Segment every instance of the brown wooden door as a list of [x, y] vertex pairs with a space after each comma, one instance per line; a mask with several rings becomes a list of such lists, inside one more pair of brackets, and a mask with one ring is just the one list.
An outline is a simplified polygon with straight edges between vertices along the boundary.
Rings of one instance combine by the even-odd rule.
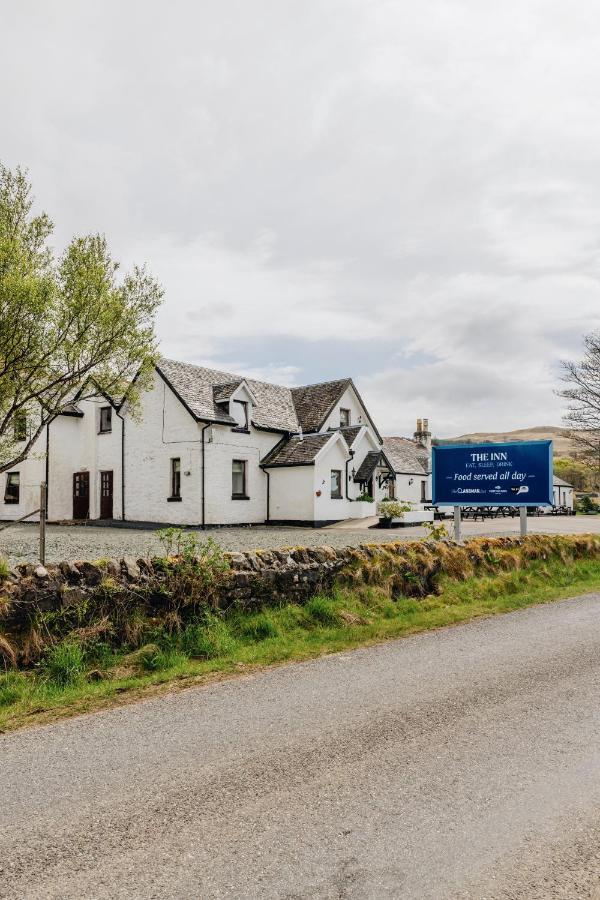
[[73, 518], [77, 520], [83, 520], [89, 518], [89, 472], [77, 472], [73, 474]]
[[113, 471], [102, 471], [100, 474], [100, 519], [113, 519]]

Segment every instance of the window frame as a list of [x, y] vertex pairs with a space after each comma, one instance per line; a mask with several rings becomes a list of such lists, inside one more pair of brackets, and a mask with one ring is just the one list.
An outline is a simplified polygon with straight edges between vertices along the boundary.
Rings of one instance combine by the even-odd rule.
[[[7, 472], [6, 475], [4, 497], [4, 503], [8, 505], [18, 505], [20, 502], [20, 471]], [[13, 497], [8, 494], [11, 476], [16, 476], [16, 493]]]
[[[247, 460], [237, 459], [232, 459], [232, 500], [248, 500], [249, 498], [247, 491]], [[242, 484], [242, 492], [236, 492], [234, 488], [235, 488], [234, 476], [241, 473], [234, 472], [234, 466], [237, 464], [241, 466]]]
[[[100, 406], [99, 413], [99, 429], [97, 433], [102, 434], [112, 433], [112, 408], [110, 405]], [[103, 427], [103, 414], [108, 413], [109, 424], [109, 428]]]
[[181, 502], [182, 498], [181, 491], [181, 457], [172, 457], [170, 460], [170, 496], [167, 498], [169, 502]]
[[[351, 412], [350, 408], [340, 408], [339, 412], [340, 414], [340, 428], [347, 427], [351, 427]], [[342, 421], [345, 419], [347, 421]]]
[[[343, 499], [342, 488], [342, 469], [330, 469], [330, 499]], [[334, 479], [334, 475], [337, 475], [337, 490], [335, 494], [333, 489]]]

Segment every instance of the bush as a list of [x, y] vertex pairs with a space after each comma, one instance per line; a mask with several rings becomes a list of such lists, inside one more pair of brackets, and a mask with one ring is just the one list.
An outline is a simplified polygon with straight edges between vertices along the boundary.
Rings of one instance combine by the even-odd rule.
[[85, 666], [85, 653], [79, 644], [68, 642], [64, 642], [52, 648], [48, 653], [42, 667], [48, 680], [59, 686], [64, 687], [75, 684], [83, 678]]
[[368, 502], [373, 502], [373, 497], [367, 492], [362, 492], [356, 499], [357, 501]]
[[390, 520], [397, 518], [402, 518], [404, 513], [410, 511], [412, 507], [409, 503], [399, 501], [387, 500], [382, 500], [377, 507], [377, 513], [380, 518]]
[[249, 617], [243, 621], [240, 630], [243, 637], [255, 641], [259, 641], [279, 636], [280, 631], [274, 621], [265, 613], [260, 613]]
[[341, 621], [339, 612], [332, 600], [324, 597], [317, 596], [306, 602], [305, 609], [308, 615], [316, 622], [321, 625], [330, 627], [338, 625]]
[[578, 506], [578, 511], [583, 514], [597, 514], [599, 511], [599, 507], [595, 502], [590, 496], [584, 495], [579, 499]]
[[8, 672], [0, 676], [0, 707], [8, 706], [15, 703], [23, 697], [27, 688], [27, 680], [23, 675], [16, 672]]
[[200, 659], [209, 659], [227, 655], [235, 649], [236, 643], [226, 623], [216, 615], [207, 614], [203, 622], [189, 625], [185, 628], [180, 637], [180, 646], [189, 657]]

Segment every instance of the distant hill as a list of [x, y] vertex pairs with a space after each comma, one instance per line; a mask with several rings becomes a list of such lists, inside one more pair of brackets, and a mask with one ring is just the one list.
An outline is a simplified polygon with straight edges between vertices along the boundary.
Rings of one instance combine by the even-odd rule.
[[542, 440], [548, 439], [554, 441], [554, 455], [560, 457], [575, 457], [578, 448], [564, 435], [564, 428], [553, 426], [537, 426], [529, 428], [500, 433], [484, 432], [461, 435], [455, 438], [439, 439], [439, 443], [467, 443]]

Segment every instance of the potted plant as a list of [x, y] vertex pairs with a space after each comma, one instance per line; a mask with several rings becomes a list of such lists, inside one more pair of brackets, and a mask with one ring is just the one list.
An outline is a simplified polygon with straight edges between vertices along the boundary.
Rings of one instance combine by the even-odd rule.
[[402, 519], [405, 512], [409, 512], [412, 508], [410, 504], [401, 501], [391, 500], [382, 500], [378, 505], [377, 512], [379, 519], [379, 527], [390, 528], [394, 519]]

